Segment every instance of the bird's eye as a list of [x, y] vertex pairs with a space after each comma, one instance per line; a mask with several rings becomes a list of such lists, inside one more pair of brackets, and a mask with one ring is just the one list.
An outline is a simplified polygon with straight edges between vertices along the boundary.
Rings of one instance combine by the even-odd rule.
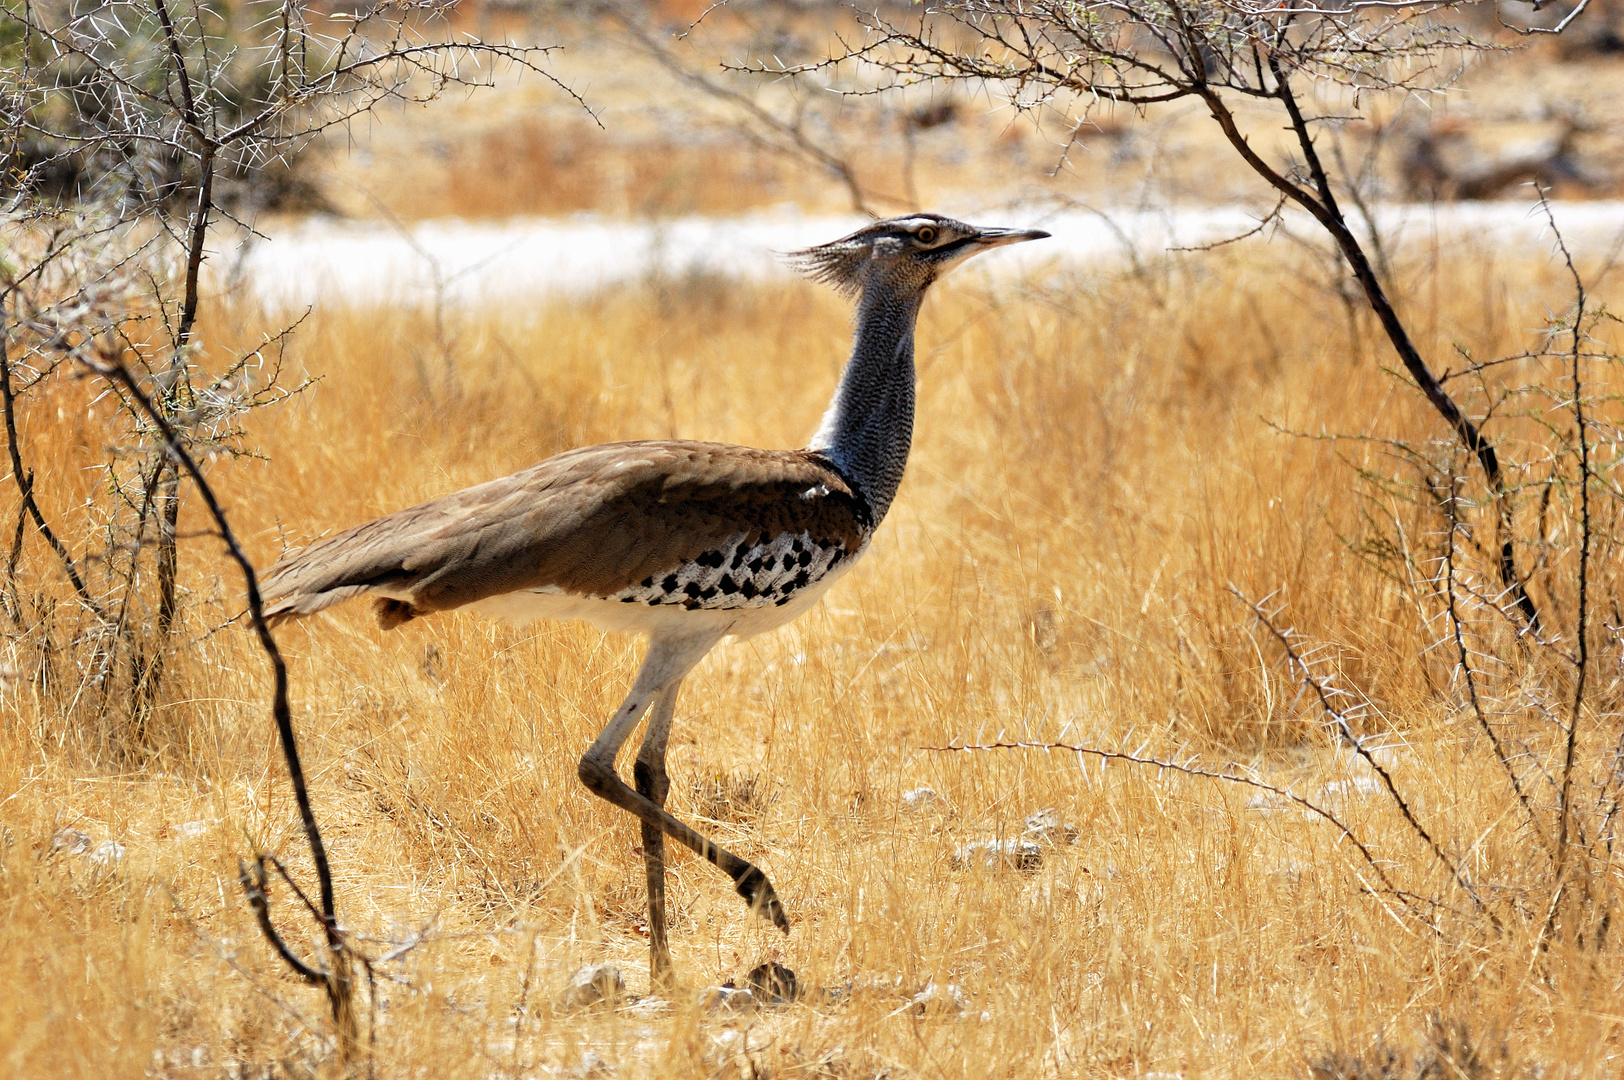
[[917, 240], [924, 244], [932, 244], [937, 240], [938, 233], [936, 228], [929, 226], [925, 226], [918, 229], [914, 234]]

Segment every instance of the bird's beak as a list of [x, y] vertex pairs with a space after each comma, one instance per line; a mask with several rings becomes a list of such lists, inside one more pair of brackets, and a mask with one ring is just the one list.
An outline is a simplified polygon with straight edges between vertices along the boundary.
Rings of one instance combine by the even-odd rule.
[[934, 278], [939, 280], [952, 270], [973, 256], [998, 247], [1050, 237], [1050, 233], [1040, 230], [1029, 230], [994, 228], [982, 228], [972, 237], [965, 240], [951, 253], [951, 257], [939, 263]]
[[1042, 230], [1026, 230], [1016, 229], [986, 228], [981, 230], [975, 241], [979, 248], [993, 248], [1028, 241], [1048, 238], [1051, 234]]

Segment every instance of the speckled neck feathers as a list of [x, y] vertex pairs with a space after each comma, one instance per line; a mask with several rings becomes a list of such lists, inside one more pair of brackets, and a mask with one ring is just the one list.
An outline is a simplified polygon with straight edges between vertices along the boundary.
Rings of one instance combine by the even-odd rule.
[[914, 330], [926, 282], [904, 282], [872, 277], [865, 283], [859, 303], [854, 348], [830, 405], [807, 449], [826, 456], [846, 479], [855, 485], [869, 506], [875, 526], [886, 515], [901, 482], [910, 449], [915, 406]]

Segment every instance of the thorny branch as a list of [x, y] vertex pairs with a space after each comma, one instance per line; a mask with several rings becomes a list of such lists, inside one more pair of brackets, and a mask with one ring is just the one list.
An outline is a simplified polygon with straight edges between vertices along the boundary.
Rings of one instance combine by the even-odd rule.
[[[1553, 27], [1544, 27], [1534, 26], [1522, 27], [1507, 22], [1501, 17], [1500, 24], [1524, 36], [1541, 35], [1560, 35], [1582, 15], [1589, 6], [1591, 0], [1579, 0], [1572, 10]], [[1548, 5], [1548, 0], [1529, 0], [1536, 12]]]
[[[352, 122], [390, 101], [428, 101], [450, 88], [486, 85], [498, 65], [540, 76], [583, 108], [584, 100], [543, 66], [550, 48], [480, 40], [454, 31], [441, 4], [381, 4], [348, 14], [291, 0], [212, 8], [163, 0], [112, 0], [87, 7], [60, 0], [0, 6], [0, 25], [17, 62], [0, 67], [0, 180], [8, 267], [0, 298], [0, 386], [12, 473], [23, 500], [8, 570], [14, 576], [28, 517], [57, 556], [76, 592], [98, 618], [85, 682], [107, 689], [120, 655], [129, 670], [137, 738], [155, 697], [178, 608], [178, 528], [182, 477], [195, 488], [244, 581], [250, 622], [273, 671], [272, 712], [320, 890], [312, 905], [278, 860], [263, 853], [242, 870], [244, 892], [268, 941], [296, 975], [325, 986], [345, 1057], [356, 1048], [352, 962], [372, 968], [338, 926], [329, 857], [313, 812], [291, 720], [286, 666], [263, 616], [257, 578], [200, 466], [202, 452], [246, 453], [232, 417], [277, 398], [278, 364], [268, 372], [261, 351], [284, 341], [291, 326], [212, 377], [203, 376], [204, 265], [217, 221], [248, 218], [232, 205], [230, 181], [259, 191], [268, 164], [291, 162], [315, 135]], [[70, 356], [103, 379], [127, 424], [101, 467], [102, 495], [86, 506], [94, 526], [106, 536], [105, 552], [76, 561], [41, 511], [18, 436], [18, 399], [58, 369], [40, 366], [20, 390], [14, 374], [35, 355]], [[283, 877], [323, 927], [326, 963], [312, 966], [290, 949], [270, 920], [268, 866]], [[148, 641], [140, 618], [142, 553], [156, 547], [157, 641]], [[113, 597], [108, 612], [81, 567], [100, 559]]]
[[1448, 529], [1444, 559], [1446, 608], [1458, 662], [1468, 693], [1468, 700], [1477, 723], [1489, 741], [1494, 756], [1501, 766], [1530, 824], [1543, 843], [1549, 844], [1534, 807], [1514, 767], [1512, 758], [1489, 721], [1480, 699], [1477, 676], [1472, 665], [1460, 608], [1460, 591], [1457, 581], [1458, 536], [1464, 527], [1458, 512], [1459, 495], [1455, 488], [1455, 478], [1451, 475], [1446, 500]]
[[621, 27], [628, 40], [678, 78], [711, 97], [735, 107], [780, 141], [780, 147], [812, 163], [840, 181], [846, 189], [854, 211], [877, 217], [869, 204], [870, 199], [850, 162], [813, 139], [800, 122], [781, 119], [752, 98], [686, 65], [635, 16], [628, 13], [624, 3], [601, 3], [599, 9]]
[[[234, 534], [223, 507], [177, 430], [116, 354], [98, 349], [81, 349], [76, 358], [101, 377], [122, 387], [163, 437], [167, 455], [190, 477], [205, 505], [231, 560], [237, 565], [243, 577], [250, 623], [273, 671], [272, 711], [302, 826], [312, 856], [320, 891], [320, 919], [332, 963], [329, 970], [316, 974], [326, 989], [346, 1056], [352, 1051], [356, 1034], [351, 975], [348, 962], [349, 950], [336, 920], [334, 891], [327, 852], [313, 811], [291, 718], [286, 664], [266, 620], [256, 570]], [[250, 903], [276, 950], [304, 978], [314, 971], [297, 960], [270, 923], [262, 863], [258, 878], [243, 881]]]
[[[1590, 500], [1591, 476], [1591, 441], [1587, 426], [1581, 370], [1588, 300], [1584, 280], [1575, 267], [1571, 251], [1557, 226], [1544, 190], [1540, 191], [1540, 204], [1574, 286], [1575, 302], [1571, 317], [1570, 377], [1579, 462], [1580, 547], [1577, 574], [1577, 608], [1575, 618], [1574, 688], [1566, 734], [1558, 807], [1559, 814], [1557, 848], [1555, 858], [1556, 894], [1559, 898], [1566, 884], [1567, 859], [1572, 819], [1572, 788], [1588, 669], [1589, 570], [1593, 537]], [[1553, 898], [1550, 920], [1555, 918], [1558, 901]]]
[[[87, 8], [58, 0], [0, 7], [0, 27], [19, 39], [21, 66], [0, 68], [0, 119], [5, 123], [3, 190], [14, 197], [8, 227], [47, 226], [63, 206], [92, 206], [112, 222], [110, 243], [145, 248], [140, 268], [150, 283], [153, 323], [168, 335], [166, 351], [142, 341], [137, 365], [155, 374], [153, 402], [186, 440], [195, 439], [197, 327], [212, 227], [222, 216], [237, 220], [219, 184], [231, 181], [259, 185], [268, 162], [293, 160], [316, 134], [368, 114], [388, 100], [426, 101], [452, 87], [484, 85], [498, 65], [540, 76], [580, 105], [585, 102], [542, 64], [550, 48], [486, 41], [454, 33], [437, 5], [381, 5], [353, 15], [336, 15], [295, 0], [214, 11], [157, 0], [114, 0]], [[177, 541], [182, 500], [181, 478], [171, 457], [159, 453], [153, 470], [140, 463], [134, 472], [150, 477], [130, 532], [153, 551], [157, 643], [151, 650], [129, 639], [137, 731], [155, 701], [180, 603]], [[118, 634], [126, 634], [129, 595], [119, 604]], [[133, 555], [125, 592], [138, 581]]]
[[1410, 827], [1427, 845], [1437, 859], [1450, 873], [1457, 884], [1471, 899], [1479, 911], [1486, 911], [1484, 903], [1457, 864], [1424, 826], [1399, 790], [1390, 772], [1354, 732], [1344, 711], [1336, 707], [1332, 698], [1342, 694], [1314, 673], [1295, 646], [1293, 631], [1280, 629], [1260, 604], [1251, 600], [1232, 584], [1228, 590], [1251, 610], [1258, 623], [1266, 629], [1286, 654], [1289, 664], [1298, 671], [1302, 682], [1313, 694], [1340, 737], [1377, 775], [1395, 806]]
[[1380, 881], [1384, 891], [1409, 905], [1414, 896], [1394, 886], [1380, 862], [1358, 836], [1332, 812], [1295, 793], [1242, 773], [1204, 769], [1189, 761], [1183, 762], [1075, 744], [1018, 740], [978, 744], [951, 743], [945, 746], [925, 746], [920, 749], [936, 752], [964, 751], [969, 752], [1015, 749], [1059, 750], [1094, 757], [1104, 761], [1118, 761], [1176, 772], [1195, 777], [1249, 786], [1287, 800], [1331, 824], [1361, 855]]
[[[57, 557], [81, 602], [100, 618], [106, 614], [89, 591], [70, 552], [48, 523], [35, 498], [33, 471], [25, 468], [21, 455], [20, 441], [15, 414], [15, 394], [12, 381], [9, 326], [0, 325], [0, 402], [3, 412], [9, 458], [13, 479], [18, 489], [23, 511], [32, 519], [37, 530]], [[12, 291], [9, 287], [0, 291], [0, 320]], [[19, 515], [17, 542], [14, 546], [14, 552], [20, 548], [23, 520]], [[16, 563], [15, 554], [7, 567], [14, 577]]]
[[[1463, 32], [1438, 13], [1471, 7], [1476, 0], [1370, 0], [1343, 5], [1261, 4], [1248, 0], [1169, 0], [1151, 5], [1116, 0], [955, 0], [921, 15], [915, 28], [902, 28], [876, 13], [864, 17], [869, 38], [815, 64], [751, 67], [757, 71], [796, 78], [853, 64], [884, 76], [877, 92], [921, 83], [962, 82], [1002, 90], [1016, 110], [1058, 110], [1075, 120], [1097, 106], [1137, 108], [1183, 99], [1200, 100], [1236, 154], [1280, 196], [1305, 209], [1334, 241], [1404, 367], [1439, 416], [1477, 461], [1496, 501], [1501, 583], [1531, 632], [1538, 633], [1539, 612], [1519, 572], [1513, 538], [1511, 496], [1495, 445], [1453, 399], [1422, 357], [1336, 197], [1335, 187], [1315, 144], [1314, 129], [1331, 119], [1307, 114], [1299, 101], [1294, 81], [1340, 85], [1360, 95], [1431, 92], [1448, 83], [1437, 62], [1447, 52], [1487, 52], [1502, 47]], [[1231, 102], [1272, 103], [1282, 111], [1302, 160], [1272, 164], [1243, 129]]]
[[[288, 946], [273, 923], [270, 913], [267, 867], [275, 858], [265, 853], [259, 853], [251, 865], [239, 858], [239, 880], [251, 909], [262, 932], [278, 954], [296, 975], [312, 985], [323, 985], [327, 977], [325, 972], [307, 963]], [[276, 868], [285, 876], [279, 861]]]

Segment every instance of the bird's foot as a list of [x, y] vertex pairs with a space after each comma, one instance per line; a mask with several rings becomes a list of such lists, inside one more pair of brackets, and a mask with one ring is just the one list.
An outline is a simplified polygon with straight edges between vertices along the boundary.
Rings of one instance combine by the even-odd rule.
[[773, 923], [777, 928], [787, 934], [791, 931], [788, 919], [772, 885], [760, 869], [750, 866], [744, 874], [736, 880], [736, 890], [757, 914]]

